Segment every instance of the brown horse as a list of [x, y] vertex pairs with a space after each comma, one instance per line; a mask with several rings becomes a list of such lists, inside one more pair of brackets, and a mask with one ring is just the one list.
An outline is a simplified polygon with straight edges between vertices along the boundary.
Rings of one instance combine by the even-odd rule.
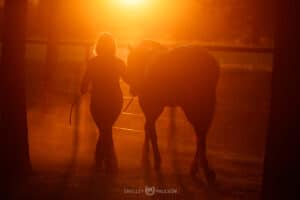
[[133, 92], [135, 92], [139, 99], [139, 103], [145, 116], [145, 139], [143, 160], [148, 162], [149, 146], [149, 141], [151, 142], [153, 150], [155, 165], [156, 170], [160, 169], [161, 160], [157, 142], [157, 138], [155, 126], [156, 121], [162, 112], [165, 106], [178, 106], [182, 108], [187, 118], [192, 125], [196, 133], [197, 139], [197, 150], [191, 168], [192, 175], [196, 174], [201, 166], [208, 182], [214, 181], [216, 177], [215, 172], [209, 167], [206, 154], [206, 137], [212, 121], [214, 113], [216, 101], [216, 88], [219, 77], [220, 70], [218, 62], [206, 51], [197, 45], [183, 46], [169, 50], [160, 44], [153, 41], [145, 40], [136, 47], [132, 48], [128, 56], [128, 65], [127, 74], [129, 83]]

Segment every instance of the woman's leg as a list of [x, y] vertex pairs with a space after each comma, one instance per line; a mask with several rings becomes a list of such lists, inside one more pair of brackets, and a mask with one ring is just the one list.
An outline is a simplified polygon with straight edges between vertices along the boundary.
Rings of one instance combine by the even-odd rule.
[[101, 138], [100, 134], [99, 132], [98, 140], [96, 145], [95, 158], [96, 167], [97, 169], [101, 169], [103, 165], [104, 155], [104, 146], [102, 136]]
[[93, 119], [97, 127], [98, 131], [98, 138], [96, 146], [95, 155], [95, 164], [97, 169], [101, 169], [103, 167], [105, 154], [104, 143], [103, 132], [101, 129], [101, 128], [103, 125], [103, 113], [99, 107], [94, 104], [93, 100], [90, 106], [90, 111]]
[[96, 162], [97, 167], [99, 162], [100, 166], [104, 165], [105, 169], [109, 172], [115, 172], [118, 167], [117, 160], [114, 148], [112, 133], [112, 127], [121, 112], [122, 105], [122, 101], [117, 102], [111, 101], [109, 105], [105, 103], [98, 101], [99, 105], [91, 104], [91, 113], [100, 133], [99, 132], [99, 136], [96, 148], [96, 156], [95, 154]]
[[114, 146], [113, 138], [112, 133], [112, 125], [109, 126], [105, 127], [104, 127], [100, 130], [102, 135], [103, 142], [104, 156], [104, 162], [105, 170], [108, 172], [116, 172], [118, 169], [118, 165], [115, 151]]

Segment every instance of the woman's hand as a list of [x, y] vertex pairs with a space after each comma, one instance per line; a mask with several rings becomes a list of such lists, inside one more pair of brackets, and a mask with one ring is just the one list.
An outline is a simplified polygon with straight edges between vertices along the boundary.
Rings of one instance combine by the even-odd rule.
[[91, 68], [89, 67], [88, 66], [84, 74], [81, 84], [80, 91], [81, 95], [83, 95], [87, 93], [89, 88], [89, 85], [91, 77]]

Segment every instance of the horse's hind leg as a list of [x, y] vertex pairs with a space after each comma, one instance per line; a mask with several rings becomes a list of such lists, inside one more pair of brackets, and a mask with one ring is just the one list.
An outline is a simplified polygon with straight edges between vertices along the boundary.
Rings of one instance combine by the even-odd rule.
[[199, 168], [199, 163], [201, 168], [202, 167], [204, 171], [204, 176], [205, 174], [208, 183], [211, 183], [215, 181], [216, 177], [215, 173], [210, 167], [208, 163], [207, 154], [207, 142], [206, 138], [207, 134], [207, 129], [203, 129], [196, 127], [195, 126], [195, 130], [197, 135], [197, 149], [192, 167], [191, 166], [191, 171], [192, 175], [195, 175]]
[[[211, 183], [215, 181], [216, 177], [215, 173], [209, 166], [207, 158], [207, 137], [206, 137], [212, 120], [213, 114], [212, 108], [210, 112], [206, 110], [198, 111], [201, 109], [193, 108], [191, 109], [182, 107], [188, 119], [191, 123], [193, 126], [196, 133], [196, 139], [197, 147], [195, 155], [194, 160], [191, 167], [191, 174], [194, 175], [198, 172], [199, 168], [202, 167], [208, 183]], [[206, 109], [208, 108], [207, 106]]]

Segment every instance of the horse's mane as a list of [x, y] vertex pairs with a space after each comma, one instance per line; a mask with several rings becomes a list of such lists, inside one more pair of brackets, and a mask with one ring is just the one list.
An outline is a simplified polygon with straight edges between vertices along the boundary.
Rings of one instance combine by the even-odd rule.
[[133, 48], [129, 54], [127, 62], [132, 61], [130, 62], [135, 64], [131, 65], [127, 65], [130, 66], [127, 71], [128, 75], [129, 78], [130, 76], [131, 82], [131, 87], [135, 89], [136, 91], [140, 90], [141, 86], [143, 83], [144, 75], [147, 73], [148, 69], [156, 59], [158, 57], [164, 53], [168, 51], [168, 48], [157, 42], [150, 40], [142, 40], [137, 46]]
[[161, 43], [151, 40], [144, 40], [135, 48], [139, 50], [150, 51], [163, 51], [167, 50], [167, 47], [162, 45]]

